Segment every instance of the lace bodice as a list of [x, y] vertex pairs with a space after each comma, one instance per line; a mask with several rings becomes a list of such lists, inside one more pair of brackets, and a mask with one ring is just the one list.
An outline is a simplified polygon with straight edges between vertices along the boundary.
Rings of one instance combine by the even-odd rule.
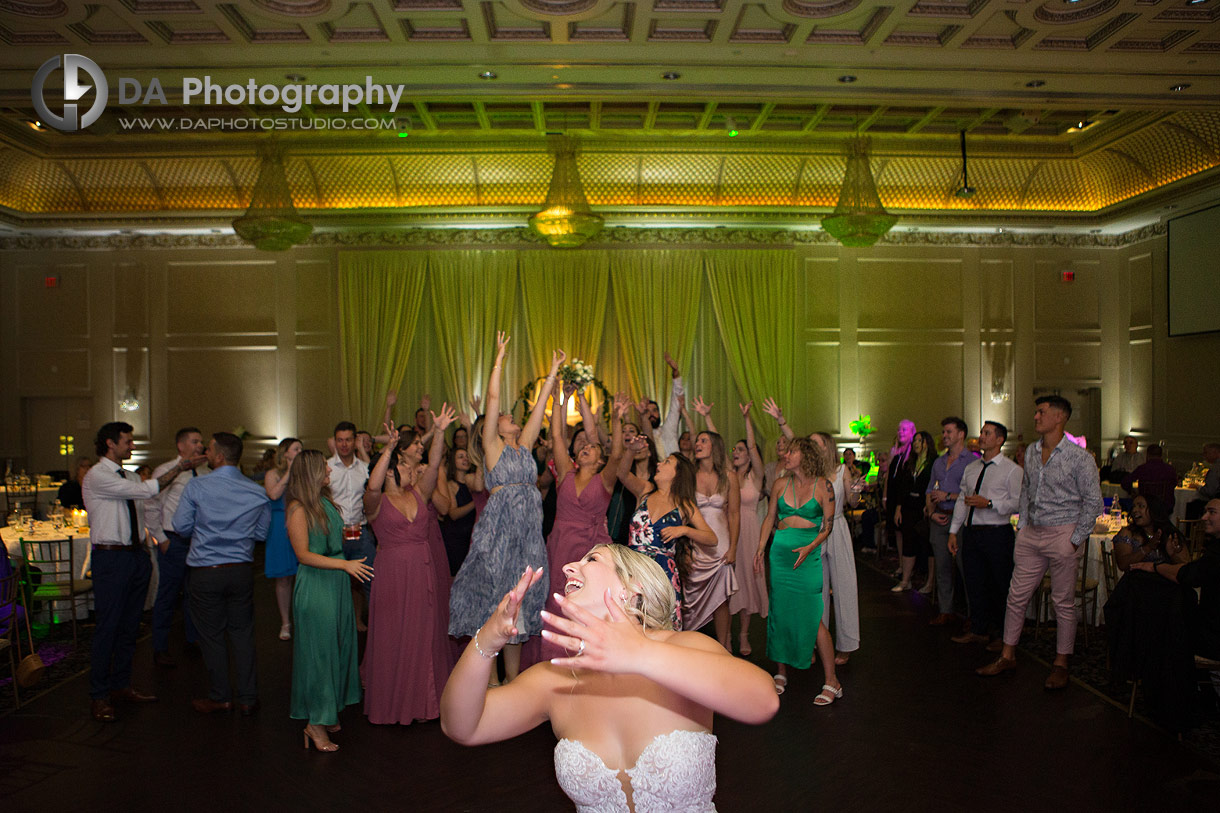
[[[635, 813], [715, 813], [713, 798], [716, 788], [715, 750], [717, 738], [709, 732], [677, 730], [655, 737], [641, 753], [635, 766], [624, 771], [630, 783]], [[561, 739], [554, 749], [556, 777], [562, 789], [576, 805], [577, 813], [629, 813], [630, 809], [618, 772], [607, 767], [600, 757], [578, 741]]]

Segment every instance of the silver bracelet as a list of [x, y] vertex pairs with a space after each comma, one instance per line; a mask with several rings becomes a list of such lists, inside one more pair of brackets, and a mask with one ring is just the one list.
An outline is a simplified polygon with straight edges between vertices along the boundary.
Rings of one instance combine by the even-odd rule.
[[484, 651], [480, 646], [478, 640], [478, 635], [482, 628], [481, 626], [474, 635], [472, 639], [476, 650], [480, 656], [489, 659], [495, 659], [500, 653], [500, 649], [490, 653]]

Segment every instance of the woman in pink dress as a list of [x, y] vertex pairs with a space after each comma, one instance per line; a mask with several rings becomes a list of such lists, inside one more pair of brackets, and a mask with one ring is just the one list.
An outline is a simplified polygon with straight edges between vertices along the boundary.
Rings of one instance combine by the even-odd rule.
[[[552, 408], [550, 440], [556, 469], [557, 495], [556, 519], [547, 541], [549, 588], [546, 609], [556, 615], [561, 611], [554, 596], [563, 592], [566, 579], [562, 569], [567, 563], [580, 560], [597, 544], [612, 544], [606, 528], [606, 514], [617, 478], [618, 465], [622, 452], [622, 417], [629, 405], [617, 399], [613, 411], [613, 433], [610, 455], [607, 463], [596, 432], [585, 432], [586, 437], [592, 439], [581, 447], [574, 462], [569, 456], [563, 418], [566, 414], [568, 389], [565, 385], [561, 398]], [[571, 655], [548, 640], [543, 640], [540, 653], [543, 660]], [[586, 401], [580, 397], [579, 402], [585, 427], [594, 427], [596, 422]]]
[[739, 590], [730, 597], [729, 612], [739, 617], [739, 654], [747, 657], [752, 651], [748, 636], [751, 615], [767, 616], [768, 604], [765, 575], [754, 570], [753, 561], [758, 549], [761, 521], [757, 511], [763, 485], [764, 467], [749, 416], [752, 402], [740, 405], [746, 426], [746, 439], [738, 441], [733, 448], [732, 463], [740, 484], [740, 524], [737, 553], [734, 565]]
[[440, 697], [452, 663], [448, 636], [448, 566], [431, 502], [443, 456], [443, 430], [453, 419], [453, 411], [444, 404], [439, 416], [433, 416], [439, 431], [433, 433], [428, 466], [420, 472], [419, 463], [423, 455], [423, 443], [413, 430], [389, 430], [389, 440], [370, 476], [363, 503], [379, 542], [378, 582], [371, 594], [368, 638], [361, 673], [366, 686], [365, 713], [371, 722], [381, 724], [405, 723], [438, 718]]

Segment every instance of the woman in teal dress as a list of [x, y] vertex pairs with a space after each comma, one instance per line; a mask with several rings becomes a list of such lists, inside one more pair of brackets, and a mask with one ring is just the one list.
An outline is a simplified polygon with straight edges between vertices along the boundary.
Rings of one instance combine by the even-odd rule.
[[307, 750], [311, 741], [321, 752], [338, 750], [328, 735], [339, 730], [338, 713], [346, 706], [359, 703], [362, 697], [358, 670], [356, 628], [348, 576], [364, 581], [372, 578], [372, 569], [363, 563], [365, 559], [345, 560], [342, 550], [343, 519], [330, 498], [329, 471], [324, 454], [313, 449], [300, 452], [293, 464], [293, 474], [286, 493], [288, 534], [299, 565], [293, 594], [294, 652], [290, 713], [291, 718], [308, 720], [303, 739]]
[[777, 527], [770, 551], [771, 587], [767, 628], [767, 655], [779, 665], [773, 677], [777, 693], [782, 694], [787, 684], [787, 667], [805, 669], [811, 665], [815, 649], [822, 658], [825, 683], [813, 703], [820, 706], [829, 705], [842, 696], [843, 689], [835, 673], [833, 642], [823, 619], [821, 546], [828, 539], [834, 522], [835, 502], [833, 487], [826, 478], [830, 465], [827, 455], [808, 438], [798, 437], [791, 441], [786, 454], [780, 462], [785, 473], [772, 488], [769, 511], [761, 530], [758, 552], [755, 557], [755, 570], [762, 572], [766, 543], [772, 529]]

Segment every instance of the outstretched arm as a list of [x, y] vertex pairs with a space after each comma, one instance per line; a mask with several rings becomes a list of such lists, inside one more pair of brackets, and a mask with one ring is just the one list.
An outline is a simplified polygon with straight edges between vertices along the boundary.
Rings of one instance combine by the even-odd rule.
[[433, 435], [428, 456], [429, 463], [420, 481], [418, 489], [425, 501], [430, 500], [438, 480], [438, 474], [444, 454], [444, 431], [455, 419], [455, 412], [447, 403], [443, 403], [439, 414], [429, 412], [431, 420]]
[[502, 367], [507, 345], [511, 338], [503, 331], [497, 331], [497, 353], [488, 384], [485, 418], [482, 431], [483, 441], [483, 464], [486, 470], [494, 468], [503, 449], [503, 443], [499, 437], [498, 426], [500, 411], [500, 396]]
[[603, 486], [608, 492], [613, 492], [615, 481], [617, 477], [619, 465], [624, 455], [624, 451], [622, 435], [622, 420], [629, 406], [624, 396], [616, 398], [611, 410], [612, 422], [612, 439], [608, 458], [600, 473]]
[[383, 495], [383, 489], [389, 466], [389, 460], [399, 441], [399, 431], [391, 425], [387, 425], [385, 429], [388, 440], [370, 474], [363, 497], [363, 505], [367, 520], [371, 523], [378, 514]]
[[764, 411], [769, 415], [775, 418], [780, 427], [782, 432], [787, 439], [791, 440], [795, 437], [794, 433], [783, 414], [782, 409], [778, 406], [773, 398], [767, 398], [764, 402]]
[[609, 441], [605, 427], [594, 416], [590, 404], [584, 397], [583, 392], [576, 390], [577, 405], [587, 437], [591, 433], [596, 433], [597, 442], [601, 444], [603, 448], [607, 448]]
[[560, 389], [552, 406], [550, 438], [552, 447], [552, 453], [555, 464], [555, 481], [560, 483], [567, 474], [573, 467], [568, 451], [567, 442], [563, 417], [566, 413], [568, 392], [566, 386]]
[[551, 368], [534, 405], [528, 420], [522, 431], [519, 442], [525, 449], [532, 449], [540, 431], [544, 414], [546, 401], [550, 396], [556, 380], [558, 369], [566, 357], [563, 350], [554, 350]]
[[752, 407], [752, 401], [743, 404], [739, 404], [746, 427], [746, 443], [751, 462], [749, 477], [761, 491], [763, 475], [765, 468], [760, 452], [757, 446], [754, 429], [749, 413]]
[[[704, 418], [706, 428], [708, 432], [719, 433], [711, 416], [711, 409], [714, 405], [705, 402], [701, 396], [697, 396], [693, 405], [696, 412]], [[691, 431], [695, 431], [693, 426], [690, 426]]]
[[646, 479], [640, 477], [634, 473], [634, 466], [635, 454], [647, 447], [647, 440], [640, 434], [635, 439], [633, 443], [627, 445], [626, 450], [619, 462], [617, 476], [621, 483], [638, 499], [652, 486]]

